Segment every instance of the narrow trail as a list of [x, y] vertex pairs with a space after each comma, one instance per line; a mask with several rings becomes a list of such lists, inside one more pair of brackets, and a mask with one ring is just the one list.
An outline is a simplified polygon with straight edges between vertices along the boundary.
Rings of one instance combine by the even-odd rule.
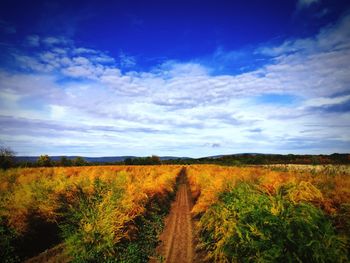
[[[190, 212], [193, 206], [188, 183], [185, 168], [181, 172], [179, 179], [179, 183], [175, 201], [173, 203], [169, 214], [165, 221], [165, 227], [163, 232], [160, 237], [161, 243], [157, 249], [157, 253], [160, 254], [166, 263], [189, 263], [194, 261], [194, 249], [193, 240], [192, 221]], [[152, 260], [151, 260], [151, 262], [157, 262]]]

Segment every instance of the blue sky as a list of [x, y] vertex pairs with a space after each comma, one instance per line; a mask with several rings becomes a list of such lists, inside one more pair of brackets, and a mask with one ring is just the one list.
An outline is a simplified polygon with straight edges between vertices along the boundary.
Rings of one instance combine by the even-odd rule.
[[0, 1], [0, 143], [10, 147], [19, 155], [36, 155], [40, 154], [97, 156], [120, 155], [132, 155], [143, 156], [152, 154], [195, 157], [245, 152], [280, 153], [319, 153], [350, 152], [350, 5], [349, 1], [296, 0], [290, 1], [105, 1], [33, 1]]

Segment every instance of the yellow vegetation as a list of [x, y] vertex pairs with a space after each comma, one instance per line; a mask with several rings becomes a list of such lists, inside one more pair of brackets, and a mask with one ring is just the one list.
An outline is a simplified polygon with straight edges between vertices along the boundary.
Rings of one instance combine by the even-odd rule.
[[[174, 186], [176, 178], [181, 168], [180, 166], [163, 165], [165, 166], [107, 166], [73, 167], [33, 168], [10, 169], [6, 171], [0, 170], [0, 217], [5, 218], [9, 225], [17, 230], [18, 232], [23, 233], [27, 231], [28, 216], [34, 212], [47, 221], [54, 222], [60, 216], [58, 211], [60, 204], [60, 200], [64, 200], [69, 204], [73, 199], [75, 186], [79, 186], [84, 193], [93, 193], [94, 189], [93, 181], [98, 178], [98, 179], [121, 190], [123, 194], [120, 200], [118, 209], [109, 214], [114, 218], [104, 219], [114, 221], [115, 233], [127, 222], [144, 212], [144, 205], [149, 199], [158, 194], [163, 195], [174, 190]], [[101, 210], [105, 209], [104, 203], [109, 202], [110, 194], [103, 197], [103, 201], [100, 205]], [[87, 224], [82, 227], [88, 232], [92, 225]], [[121, 236], [117, 235], [116, 238], [119, 239], [125, 234], [121, 232]]]
[[190, 186], [193, 197], [198, 200], [192, 210], [192, 214], [196, 215], [206, 211], [209, 206], [217, 201], [219, 194], [228, 189], [233, 187], [238, 181], [245, 181], [256, 182], [263, 191], [274, 195], [281, 186], [289, 186], [288, 193], [289, 199], [293, 202], [307, 201], [317, 204], [323, 208], [327, 213], [332, 214], [336, 213], [338, 207], [342, 204], [346, 204], [350, 203], [350, 168], [347, 166], [316, 166], [300, 165], [268, 166], [264, 167], [260, 166], [242, 167], [228, 167], [213, 165], [190, 165], [187, 170]]
[[206, 262], [305, 262], [339, 262], [348, 262], [350, 227], [350, 168], [343, 166], [274, 166], [226, 167], [214, 165], [192, 165], [187, 168], [188, 177], [192, 194], [197, 201], [192, 210], [192, 214], [198, 219], [195, 223], [196, 230], [200, 237], [198, 248], [206, 254]]

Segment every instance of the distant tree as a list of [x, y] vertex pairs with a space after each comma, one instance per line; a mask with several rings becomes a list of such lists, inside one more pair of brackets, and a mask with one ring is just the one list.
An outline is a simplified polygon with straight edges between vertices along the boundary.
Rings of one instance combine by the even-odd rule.
[[51, 158], [47, 155], [42, 155], [38, 158], [37, 163], [37, 165], [43, 167], [50, 167], [52, 166], [52, 162]]
[[127, 165], [158, 165], [162, 163], [160, 157], [153, 155], [149, 157], [141, 157], [131, 158], [129, 157], [124, 160], [124, 164]]
[[133, 159], [129, 157], [124, 160], [125, 165], [133, 165]]
[[63, 167], [70, 166], [72, 165], [72, 161], [65, 156], [62, 156], [60, 159], [58, 164], [60, 165], [58, 166], [65, 166]]
[[76, 157], [72, 162], [74, 166], [82, 166], [87, 165], [87, 163], [84, 158], [80, 157]]
[[161, 161], [159, 156], [153, 155], [151, 157], [151, 164], [161, 164]]
[[315, 165], [320, 164], [320, 160], [318, 156], [312, 156], [311, 159], [312, 164]]
[[9, 147], [1, 146], [0, 147], [0, 168], [5, 169], [7, 169], [13, 166], [14, 164], [14, 153]]

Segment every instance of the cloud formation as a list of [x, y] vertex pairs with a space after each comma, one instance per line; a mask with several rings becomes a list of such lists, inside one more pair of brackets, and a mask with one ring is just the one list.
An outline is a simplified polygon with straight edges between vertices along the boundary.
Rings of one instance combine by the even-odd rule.
[[[256, 69], [234, 74], [213, 74], [214, 69], [193, 60], [185, 62], [169, 60], [147, 71], [131, 71], [137, 62], [134, 57], [123, 53], [116, 60], [106, 52], [84, 47], [77, 47], [73, 41], [63, 37], [30, 35], [25, 41], [31, 48], [30, 52], [17, 49], [11, 53], [16, 62], [16, 70], [0, 69], [0, 135], [2, 140], [21, 154], [40, 154], [46, 151], [50, 154], [66, 154], [67, 149], [71, 149], [71, 153], [83, 155], [148, 155], [152, 154], [200, 156], [240, 152], [321, 153], [331, 153], [335, 151], [349, 151], [350, 136], [344, 123], [349, 123], [350, 77], [350, 35], [348, 29], [350, 25], [350, 16], [345, 16], [337, 23], [324, 28], [314, 37], [299, 39], [290, 39], [274, 46], [262, 46], [254, 51], [265, 58], [267, 62]], [[235, 51], [227, 51], [227, 57], [235, 55]], [[219, 57], [224, 57], [224, 52], [221, 48]]]

